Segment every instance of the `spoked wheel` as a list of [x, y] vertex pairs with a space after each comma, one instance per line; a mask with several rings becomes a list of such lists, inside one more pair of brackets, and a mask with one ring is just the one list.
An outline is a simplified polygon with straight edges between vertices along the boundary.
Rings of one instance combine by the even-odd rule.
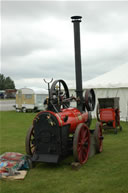
[[79, 163], [83, 164], [87, 161], [89, 152], [90, 144], [90, 133], [88, 128], [86, 124], [84, 123], [80, 123], [77, 127], [75, 133], [73, 143], [73, 152], [75, 160], [81, 162]]
[[85, 105], [84, 105], [87, 109], [89, 111], [93, 111], [95, 107], [95, 93], [93, 89], [87, 89], [85, 93]]
[[102, 152], [103, 148], [103, 138], [104, 138], [102, 134], [102, 130], [100, 122], [98, 122], [97, 121], [96, 126], [94, 133], [96, 144], [96, 152], [98, 153]]
[[[63, 101], [69, 98], [69, 91], [66, 83], [64, 82], [66, 81], [61, 80], [57, 80], [55, 81], [54, 81], [51, 87], [50, 96], [51, 99], [54, 99], [56, 95], [57, 99], [59, 96], [60, 101], [60, 103], [62, 99]], [[64, 103], [66, 107], [69, 107], [70, 104], [69, 101], [65, 101], [65, 103]]]
[[34, 131], [33, 126], [29, 128], [26, 138], [25, 145], [27, 155], [28, 155], [32, 156], [35, 150], [34, 137]]

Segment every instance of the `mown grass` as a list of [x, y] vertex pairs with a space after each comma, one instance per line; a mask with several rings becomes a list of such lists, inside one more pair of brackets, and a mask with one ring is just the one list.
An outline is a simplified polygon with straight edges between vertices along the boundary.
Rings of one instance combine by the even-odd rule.
[[[115, 135], [113, 131], [104, 133], [104, 145], [103, 152], [94, 156], [88, 160], [88, 162], [84, 165], [77, 171], [72, 170], [70, 164], [73, 160], [72, 155], [60, 163], [59, 165], [39, 164], [34, 168], [29, 171], [25, 179], [21, 181], [13, 181], [1, 180], [1, 193], [100, 193], [98, 192], [107, 193], [128, 193], [128, 123], [121, 122], [122, 128], [123, 126], [123, 131]], [[1, 112], [0, 146], [0, 154], [9, 151], [13, 151], [18, 152], [25, 153], [25, 147], [24, 143], [27, 131], [27, 130], [32, 123], [32, 121], [36, 114], [32, 113], [28, 113], [24, 114], [22, 113], [18, 113], [11, 111], [13, 112]], [[96, 120], [93, 120], [92, 128], [95, 124]]]

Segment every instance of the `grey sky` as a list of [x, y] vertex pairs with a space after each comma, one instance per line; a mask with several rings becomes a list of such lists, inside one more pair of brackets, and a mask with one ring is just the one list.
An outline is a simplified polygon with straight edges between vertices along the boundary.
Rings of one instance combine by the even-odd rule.
[[45, 1], [17, 1], [3, 1], [1, 6], [2, 14], [2, 52], [1, 50], [2, 58], [2, 73], [6, 76], [10, 76], [15, 82], [17, 88], [24, 87], [46, 87], [45, 83], [43, 82], [43, 78], [49, 79], [53, 77], [55, 79], [64, 79], [68, 84], [70, 88], [75, 85], [74, 51], [73, 32], [73, 26], [70, 17], [74, 15], [82, 15], [81, 30], [81, 45], [82, 67], [83, 81], [93, 78], [120, 65], [128, 62], [128, 1], [108, 1], [104, 2], [98, 1]]

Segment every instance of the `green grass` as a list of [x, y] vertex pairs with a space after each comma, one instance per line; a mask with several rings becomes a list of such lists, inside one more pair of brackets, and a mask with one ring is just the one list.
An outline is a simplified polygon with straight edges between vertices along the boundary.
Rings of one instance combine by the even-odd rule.
[[[71, 156], [63, 161], [59, 165], [39, 164], [34, 168], [29, 171], [25, 179], [21, 181], [17, 181], [1, 180], [1, 188], [0, 193], [128, 193], [128, 123], [121, 122], [123, 129], [122, 133], [120, 130], [116, 136], [113, 132], [108, 132], [104, 134], [104, 144], [103, 152], [94, 156], [88, 160], [88, 162], [82, 166], [79, 170], [75, 171], [71, 169], [70, 162], [73, 161], [73, 157]], [[24, 143], [27, 131], [27, 130], [32, 123], [32, 121], [36, 114], [32, 113], [25, 113], [27, 114], [13, 112], [1, 112], [0, 146], [0, 154], [9, 151], [13, 151], [18, 152], [25, 153], [25, 147]], [[96, 120], [94, 120], [92, 125], [95, 125]]]

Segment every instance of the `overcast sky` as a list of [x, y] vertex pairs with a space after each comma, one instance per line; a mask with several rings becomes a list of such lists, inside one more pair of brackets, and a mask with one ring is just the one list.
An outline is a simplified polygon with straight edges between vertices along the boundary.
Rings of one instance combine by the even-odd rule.
[[128, 1], [108, 1], [104, 2], [100, 1], [44, 1], [3, 1], [1, 6], [2, 14], [2, 52], [1, 50], [2, 58], [2, 66], [1, 71], [5, 76], [9, 76], [15, 81], [16, 88], [27, 87], [46, 87], [43, 78], [49, 80], [52, 78], [65, 80], [70, 88], [75, 86], [75, 73], [73, 27], [70, 17], [74, 15], [78, 15], [82, 16], [82, 22], [80, 23], [81, 31], [81, 47], [82, 67], [83, 81], [91, 79], [99, 75], [109, 71], [123, 64], [128, 62]]

